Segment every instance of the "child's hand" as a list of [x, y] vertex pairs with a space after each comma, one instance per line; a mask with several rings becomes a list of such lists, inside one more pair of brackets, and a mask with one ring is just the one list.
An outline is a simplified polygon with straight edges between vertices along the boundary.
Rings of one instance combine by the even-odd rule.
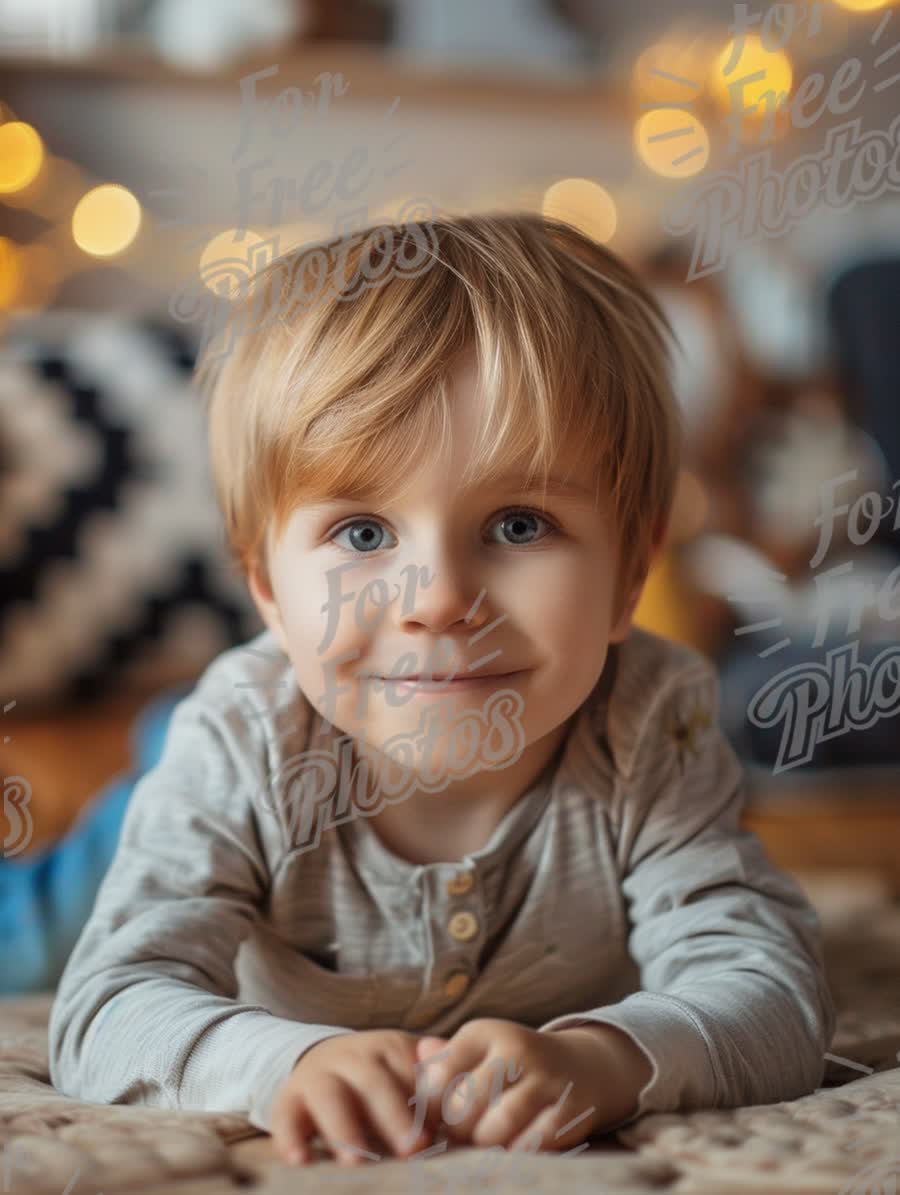
[[543, 1033], [504, 1019], [482, 1018], [468, 1022], [449, 1040], [427, 1037], [418, 1041], [418, 1055], [424, 1066], [421, 1090], [428, 1093], [426, 1123], [447, 1125], [447, 1135], [455, 1141], [485, 1148], [498, 1145], [515, 1150], [566, 1150], [632, 1112], [639, 1093], [653, 1071], [643, 1052], [622, 1032], [605, 1024]]
[[367, 1151], [375, 1161], [386, 1152], [404, 1157], [433, 1145], [433, 1125], [426, 1121], [424, 1100], [420, 1108], [411, 1101], [417, 1085], [417, 1036], [400, 1030], [367, 1030], [324, 1039], [303, 1053], [273, 1102], [271, 1131], [276, 1151], [284, 1160], [305, 1163], [311, 1159], [310, 1138], [318, 1134], [341, 1162], [359, 1165]]

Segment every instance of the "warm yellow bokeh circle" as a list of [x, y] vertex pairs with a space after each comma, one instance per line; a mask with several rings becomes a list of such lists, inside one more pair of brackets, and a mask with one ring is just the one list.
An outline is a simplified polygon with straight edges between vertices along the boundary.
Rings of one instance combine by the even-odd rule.
[[551, 185], [544, 194], [541, 213], [548, 218], [555, 218], [568, 222], [599, 243], [607, 243], [615, 233], [617, 222], [617, 214], [615, 202], [607, 190], [599, 184], [587, 178], [567, 178]]
[[[720, 104], [727, 109], [733, 106], [737, 112], [739, 103], [745, 109], [751, 109], [758, 104], [757, 115], [765, 115], [766, 103], [763, 98], [768, 91], [776, 96], [789, 95], [793, 79], [793, 71], [790, 60], [782, 50], [768, 50], [758, 34], [746, 33], [740, 43], [737, 60], [726, 75], [725, 68], [732, 62], [735, 46], [734, 40], [729, 41], [715, 60], [711, 80], [712, 91]], [[741, 79], [763, 71], [763, 78], [741, 84], [734, 96], [731, 90]]]
[[123, 251], [134, 241], [141, 223], [141, 207], [134, 195], [126, 188], [118, 184], [101, 184], [87, 192], [76, 205], [72, 218], [72, 237], [81, 250], [93, 256], [103, 257], [112, 256]]
[[0, 125], [0, 193], [9, 194], [24, 189], [35, 179], [41, 168], [44, 158], [44, 147], [39, 135], [29, 124], [18, 121], [10, 121]]
[[237, 299], [244, 291], [251, 279], [250, 258], [251, 251], [265, 242], [263, 236], [251, 229], [228, 228], [222, 231], [211, 238], [202, 251], [199, 263], [200, 275], [204, 285], [213, 292], [230, 300]]
[[691, 113], [671, 108], [658, 108], [647, 112], [637, 121], [634, 132], [635, 149], [643, 162], [658, 175], [671, 178], [690, 177], [703, 169], [709, 158], [710, 142], [707, 130], [700, 120]]

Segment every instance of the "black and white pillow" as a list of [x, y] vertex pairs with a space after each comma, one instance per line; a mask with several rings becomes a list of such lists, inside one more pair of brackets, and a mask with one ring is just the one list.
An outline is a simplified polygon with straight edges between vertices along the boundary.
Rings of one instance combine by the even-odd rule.
[[0, 700], [17, 702], [17, 712], [97, 696], [114, 688], [153, 690], [197, 675], [215, 655], [265, 629], [243, 581], [230, 560], [209, 469], [205, 417], [200, 398], [190, 387], [196, 348], [189, 328], [166, 320], [76, 312], [49, 313], [20, 319], [7, 327], [0, 352]]

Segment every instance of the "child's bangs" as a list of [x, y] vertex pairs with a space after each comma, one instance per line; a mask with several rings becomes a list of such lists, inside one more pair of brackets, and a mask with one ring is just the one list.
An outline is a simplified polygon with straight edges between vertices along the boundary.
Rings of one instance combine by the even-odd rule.
[[[281, 440], [290, 446], [290, 456], [268, 475], [283, 480], [282, 492], [272, 497], [279, 527], [297, 505], [334, 499], [368, 502], [384, 507], [401, 502], [420, 469], [452, 452], [452, 397], [449, 370], [445, 367], [424, 382], [404, 386], [399, 378], [379, 378], [349, 403], [340, 398], [305, 425], [302, 435], [284, 427]], [[590, 406], [583, 391], [568, 396], [559, 392], [559, 378], [565, 376], [555, 361], [537, 354], [531, 360], [544, 360], [546, 367], [530, 378], [520, 367], [521, 338], [509, 335], [502, 326], [482, 325], [484, 340], [480, 353], [475, 346], [476, 375], [483, 413], [459, 483], [463, 489], [493, 486], [501, 477], [521, 479], [509, 488], [544, 487], [551, 474], [566, 476], [587, 456], [593, 465], [597, 460], [597, 438], [593, 436], [583, 408]], [[455, 362], [461, 362], [469, 345], [456, 351]], [[597, 503], [605, 469], [599, 467]]]

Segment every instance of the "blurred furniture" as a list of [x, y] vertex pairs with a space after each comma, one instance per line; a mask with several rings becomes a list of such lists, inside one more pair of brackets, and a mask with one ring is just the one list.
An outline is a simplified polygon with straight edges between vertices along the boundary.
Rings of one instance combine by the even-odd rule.
[[87, 698], [149, 693], [197, 674], [218, 652], [257, 633], [263, 625], [243, 582], [230, 561], [208, 466], [205, 414], [190, 382], [196, 347], [182, 326], [157, 318], [139, 319], [87, 312], [59, 312], [17, 320], [6, 331], [0, 375], [0, 689], [5, 704], [14, 699], [17, 710], [67, 710]]
[[878, 254], [869, 254], [836, 270], [827, 293], [828, 316], [834, 341], [836, 361], [848, 399], [848, 408], [856, 423], [870, 435], [882, 455], [887, 488], [894, 501], [893, 514], [879, 525], [877, 536], [879, 541], [892, 547], [900, 559], [900, 520], [896, 515], [900, 499], [900, 422], [900, 338], [897, 333], [900, 316], [900, 251], [891, 255], [884, 249]]

